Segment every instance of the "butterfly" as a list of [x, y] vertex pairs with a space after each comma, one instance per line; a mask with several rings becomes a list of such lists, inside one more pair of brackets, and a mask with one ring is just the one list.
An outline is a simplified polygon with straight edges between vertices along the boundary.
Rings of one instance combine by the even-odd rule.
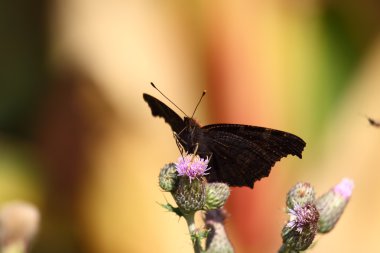
[[151, 110], [153, 116], [162, 117], [170, 126], [177, 141], [187, 153], [192, 153], [196, 152], [201, 158], [210, 158], [209, 167], [211, 168], [206, 176], [207, 182], [221, 182], [226, 183], [230, 186], [246, 186], [253, 188], [254, 182], [268, 176], [274, 164], [282, 158], [290, 154], [302, 158], [302, 153], [306, 143], [298, 136], [282, 131], [263, 127], [235, 124], [212, 124], [201, 127], [192, 117], [186, 117], [182, 118], [175, 112], [162, 102], [154, 97], [144, 93], [143, 98], [148, 104]]

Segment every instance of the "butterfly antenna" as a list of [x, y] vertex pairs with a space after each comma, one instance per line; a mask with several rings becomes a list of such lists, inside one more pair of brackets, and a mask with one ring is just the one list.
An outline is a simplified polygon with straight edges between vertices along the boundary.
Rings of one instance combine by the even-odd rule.
[[202, 93], [202, 94], [195, 108], [191, 117], [192, 119], [199, 105], [206, 93], [206, 91], [205, 89]]
[[186, 113], [182, 110], [171, 100], [158, 89], [152, 81], [151, 83], [150, 83], [153, 88], [154, 88], [163, 96], [172, 104], [179, 110], [187, 117], [188, 117]]

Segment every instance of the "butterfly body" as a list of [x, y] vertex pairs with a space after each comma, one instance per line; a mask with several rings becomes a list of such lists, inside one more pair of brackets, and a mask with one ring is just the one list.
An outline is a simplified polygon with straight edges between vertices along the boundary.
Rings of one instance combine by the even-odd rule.
[[204, 158], [210, 158], [209, 166], [211, 167], [209, 173], [206, 177], [209, 182], [223, 182], [233, 186], [244, 186], [253, 187], [254, 182], [269, 175], [271, 169], [277, 161], [290, 154], [302, 158], [302, 152], [306, 144], [302, 139], [295, 135], [282, 131], [263, 127], [235, 124], [212, 124], [201, 127], [194, 119], [187, 117], [182, 118], [166, 105], [157, 99], [147, 94], [143, 94], [143, 98], [148, 104], [151, 109], [153, 116], [162, 117], [170, 126], [176, 137], [177, 141], [184, 150], [189, 153], [195, 153]]
[[188, 153], [193, 153], [197, 150], [199, 149], [199, 151], [203, 149], [203, 145], [199, 145], [203, 143], [198, 141], [203, 138], [203, 132], [201, 126], [193, 119], [188, 117], [184, 117], [184, 123], [185, 127], [178, 135], [178, 140], [184, 148]]

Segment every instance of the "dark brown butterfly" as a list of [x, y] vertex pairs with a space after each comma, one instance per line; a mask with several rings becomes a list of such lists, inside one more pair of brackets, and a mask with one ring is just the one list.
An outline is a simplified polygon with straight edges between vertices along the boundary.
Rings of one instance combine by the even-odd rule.
[[151, 110], [153, 116], [162, 117], [170, 126], [178, 143], [189, 153], [197, 153], [201, 158], [211, 157], [209, 164], [211, 168], [206, 176], [208, 182], [223, 182], [233, 186], [247, 186], [252, 188], [255, 181], [268, 176], [274, 164], [282, 158], [290, 154], [302, 158], [302, 152], [306, 144], [302, 139], [293, 134], [277, 130], [262, 127], [236, 124], [214, 124], [201, 127], [194, 119], [187, 116], [183, 119], [176, 113], [162, 102], [155, 98], [147, 94], [143, 94], [143, 98], [148, 104]]

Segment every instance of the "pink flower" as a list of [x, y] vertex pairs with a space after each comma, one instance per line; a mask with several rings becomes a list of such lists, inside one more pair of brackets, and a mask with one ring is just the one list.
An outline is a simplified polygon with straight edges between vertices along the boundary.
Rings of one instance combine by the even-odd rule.
[[334, 187], [333, 190], [335, 193], [340, 195], [345, 199], [347, 200], [348, 199], [351, 197], [354, 186], [353, 180], [346, 178], [345, 178], [341, 180], [341, 182]]
[[284, 227], [282, 231], [283, 246], [279, 252], [297, 252], [306, 250], [312, 243], [314, 239], [317, 232], [317, 225], [319, 217], [319, 213], [314, 203], [308, 203], [302, 206], [296, 204], [293, 209], [288, 208], [288, 212], [290, 216], [288, 223]]
[[190, 178], [190, 181], [196, 178], [203, 176], [209, 173], [205, 173], [211, 168], [208, 168], [209, 159], [208, 158], [204, 159], [198, 156], [198, 155], [191, 154], [187, 154], [184, 156], [179, 157], [177, 163], [175, 163], [177, 171], [179, 176], [186, 176]]
[[307, 204], [303, 206], [297, 205], [295, 205], [294, 209], [288, 209], [288, 212], [290, 216], [289, 222], [287, 223], [287, 227], [295, 229], [297, 232], [302, 233], [304, 229], [312, 227], [315, 227], [313, 230], [315, 229], [314, 234], [316, 230], [316, 224], [317, 224], [319, 218], [319, 214], [314, 204]]

